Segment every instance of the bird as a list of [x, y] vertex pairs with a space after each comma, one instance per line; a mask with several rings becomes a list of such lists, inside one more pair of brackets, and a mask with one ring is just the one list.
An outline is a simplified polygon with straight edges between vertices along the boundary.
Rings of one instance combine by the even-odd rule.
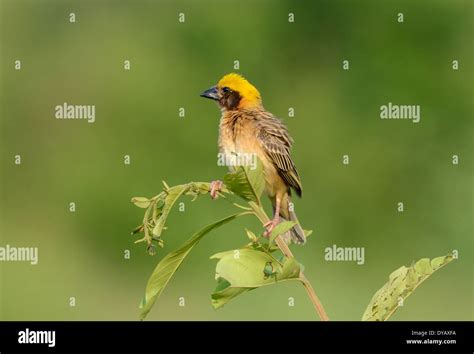
[[[263, 226], [267, 229], [264, 234], [267, 238], [273, 229], [282, 221], [295, 221], [296, 225], [282, 236], [287, 243], [305, 244], [306, 239], [305, 234], [297, 219], [291, 200], [292, 189], [300, 197], [302, 197], [302, 184], [294, 162], [291, 157], [290, 152], [293, 141], [284, 123], [263, 107], [261, 95], [256, 87], [240, 74], [230, 73], [225, 75], [213, 86], [201, 93], [201, 97], [216, 101], [221, 111], [218, 144], [220, 154], [228, 155], [255, 154], [262, 163], [265, 185], [264, 192], [270, 198], [273, 208], [273, 218]], [[217, 180], [210, 183], [210, 195], [215, 200], [224, 182]]]

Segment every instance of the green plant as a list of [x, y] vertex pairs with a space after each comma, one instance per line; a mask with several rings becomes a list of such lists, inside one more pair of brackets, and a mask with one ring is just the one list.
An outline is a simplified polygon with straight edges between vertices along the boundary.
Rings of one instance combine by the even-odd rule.
[[[257, 288], [287, 281], [300, 282], [304, 287], [320, 319], [326, 321], [328, 317], [311, 284], [304, 274], [302, 265], [295, 258], [290, 249], [281, 236], [295, 225], [293, 221], [285, 221], [276, 226], [267, 238], [245, 229], [249, 242], [238, 249], [217, 253], [209, 258], [217, 260], [216, 269], [217, 286], [211, 296], [213, 308], [218, 309], [237, 296]], [[145, 318], [164, 289], [185, 258], [205, 235], [223, 225], [242, 216], [251, 215], [258, 218], [263, 225], [270, 220], [263, 207], [261, 201], [264, 185], [262, 167], [260, 161], [254, 171], [247, 167], [240, 167], [224, 176], [224, 185], [218, 195], [232, 204], [240, 211], [212, 223], [197, 232], [178, 249], [164, 256], [154, 270], [147, 283], [145, 294], [140, 305], [140, 319]], [[144, 236], [134, 242], [146, 244], [148, 254], [156, 255], [157, 247], [164, 247], [164, 241], [162, 236], [168, 216], [173, 206], [180, 197], [189, 196], [195, 201], [199, 196], [209, 194], [210, 184], [203, 182], [194, 182], [170, 187], [164, 182], [163, 192], [152, 198], [135, 197], [131, 200], [136, 206], [146, 209], [142, 224], [133, 230], [132, 234], [143, 232]], [[390, 275], [390, 280], [374, 296], [363, 316], [362, 320], [387, 320], [400, 305], [400, 299], [404, 299], [410, 295], [416, 287], [435, 271], [452, 260], [453, 255], [435, 258], [431, 261], [422, 259], [409, 268], [401, 267]], [[234, 201], [236, 195], [245, 201], [245, 206]], [[305, 231], [307, 237], [312, 231]]]

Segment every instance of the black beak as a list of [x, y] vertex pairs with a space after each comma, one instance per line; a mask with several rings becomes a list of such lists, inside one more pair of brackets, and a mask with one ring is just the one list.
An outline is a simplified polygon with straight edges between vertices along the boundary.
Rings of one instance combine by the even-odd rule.
[[200, 96], [206, 98], [208, 98], [214, 100], [219, 100], [219, 98], [218, 91], [216, 86], [214, 86], [210, 88], [202, 93], [201, 94]]

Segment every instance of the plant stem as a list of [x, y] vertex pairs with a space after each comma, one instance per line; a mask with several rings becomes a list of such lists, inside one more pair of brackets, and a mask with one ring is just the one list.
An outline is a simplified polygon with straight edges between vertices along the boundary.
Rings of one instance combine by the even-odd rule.
[[[311, 284], [302, 271], [301, 270], [299, 278], [305, 288], [305, 289], [319, 316], [322, 321], [330, 321], [325, 311], [323, 306], [315, 292]], [[276, 243], [285, 256], [289, 258], [295, 258], [285, 241], [279, 236], [275, 240]]]
[[[329, 321], [328, 317], [323, 306], [315, 292], [311, 284], [302, 271], [300, 271], [299, 279], [300, 279], [318, 315], [322, 321]], [[262, 208], [259, 204], [253, 202], [249, 202], [249, 203], [258, 219], [264, 224], [270, 220]], [[294, 258], [294, 256], [286, 243], [282, 238], [280, 234], [275, 238], [275, 242], [281, 251], [286, 257], [290, 258]]]

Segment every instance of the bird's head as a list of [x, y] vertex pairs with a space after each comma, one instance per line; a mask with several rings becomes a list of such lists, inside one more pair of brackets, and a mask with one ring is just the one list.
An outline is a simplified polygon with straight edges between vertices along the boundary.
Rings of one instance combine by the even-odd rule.
[[248, 81], [241, 75], [235, 73], [231, 73], [226, 75], [214, 86], [203, 92], [200, 96], [217, 101], [220, 107], [226, 110], [251, 109], [261, 107], [262, 103], [261, 97], [259, 91]]

